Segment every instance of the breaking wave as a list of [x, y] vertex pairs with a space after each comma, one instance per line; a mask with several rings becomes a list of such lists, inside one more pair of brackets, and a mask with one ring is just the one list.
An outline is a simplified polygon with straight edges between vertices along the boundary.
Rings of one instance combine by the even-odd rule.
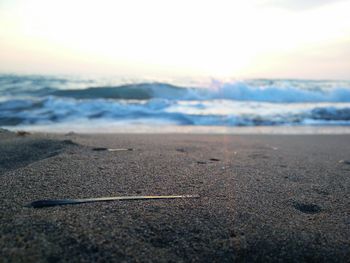
[[30, 125], [86, 121], [93, 125], [95, 120], [117, 123], [133, 123], [185, 125], [230, 126], [290, 125], [350, 125], [350, 83], [345, 81], [306, 81], [284, 80], [251, 80], [228, 83], [213, 82], [205, 87], [182, 87], [164, 83], [144, 83], [117, 85], [96, 80], [37, 77], [10, 75], [0, 75], [0, 126]]
[[219, 87], [209, 88], [191, 88], [179, 87], [167, 84], [159, 83], [144, 83], [142, 84], [125, 85], [114, 87], [91, 87], [84, 89], [68, 89], [60, 90], [42, 89], [34, 92], [35, 95], [64, 97], [80, 99], [94, 99], [98, 98], [113, 99], [136, 100], [147, 100], [157, 98], [173, 100], [201, 100], [220, 99], [242, 101], [279, 102], [350, 102], [350, 88], [337, 88], [325, 90], [321, 89], [313, 90], [308, 90], [292, 87], [274, 87], [276, 86], [262, 87], [250, 86], [244, 83], [225, 84]]

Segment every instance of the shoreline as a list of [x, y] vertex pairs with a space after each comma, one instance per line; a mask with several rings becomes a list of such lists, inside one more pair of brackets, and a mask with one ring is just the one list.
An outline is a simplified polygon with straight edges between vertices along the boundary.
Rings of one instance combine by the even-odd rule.
[[24, 130], [29, 132], [42, 133], [48, 133], [65, 134], [71, 132], [83, 134], [172, 134], [228, 134], [237, 135], [252, 134], [259, 135], [257, 134], [296, 135], [308, 134], [312, 135], [319, 134], [326, 134], [330, 135], [335, 134], [350, 134], [350, 126], [247, 126], [243, 127], [211, 126], [189, 126], [167, 125], [158, 125], [154, 126], [148, 125], [126, 125], [101, 123], [94, 126], [90, 126], [85, 124], [53, 124], [29, 126], [3, 126], [3, 128], [12, 131], [20, 131]]
[[[0, 133], [0, 192], [2, 213], [0, 217], [0, 261], [55, 262], [107, 261], [112, 262], [130, 261], [235, 262], [277, 261], [320, 262], [346, 262], [350, 255], [348, 199], [350, 186], [350, 135], [258, 135], [134, 134], [83, 134], [69, 133], [65, 135], [38, 133], [20, 136], [10, 132]], [[95, 198], [105, 196], [155, 195], [178, 195], [199, 194], [200, 199], [107, 202], [60, 206], [38, 209], [24, 207], [30, 202], [44, 199], [81, 198]], [[111, 151], [95, 150], [105, 148], [133, 149], [126, 151]]]

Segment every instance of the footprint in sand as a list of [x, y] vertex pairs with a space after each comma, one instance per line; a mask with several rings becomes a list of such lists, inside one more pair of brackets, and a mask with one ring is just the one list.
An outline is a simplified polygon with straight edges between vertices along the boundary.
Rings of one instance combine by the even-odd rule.
[[311, 214], [315, 214], [321, 212], [321, 207], [315, 204], [309, 204], [298, 202], [294, 202], [294, 208], [302, 212], [303, 213]]
[[60, 140], [43, 139], [39, 139], [23, 138], [23, 142], [19, 143], [15, 141], [0, 141], [0, 148], [1, 152], [0, 157], [0, 174], [4, 173], [4, 172], [17, 169], [28, 165], [35, 162], [55, 156], [59, 154], [69, 147], [78, 145], [69, 140], [59, 141]]

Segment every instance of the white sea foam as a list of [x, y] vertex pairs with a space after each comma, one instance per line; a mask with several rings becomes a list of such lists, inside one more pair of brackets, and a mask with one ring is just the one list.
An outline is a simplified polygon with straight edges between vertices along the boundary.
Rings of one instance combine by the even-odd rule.
[[178, 87], [173, 85], [161, 83], [141, 83], [115, 86], [112, 82], [107, 86], [102, 82], [91, 80], [82, 80], [57, 78], [10, 76], [0, 76], [0, 126], [39, 125], [65, 124], [75, 122], [86, 122], [92, 125], [100, 121], [122, 125], [129, 124], [158, 125], [163, 124], [200, 126], [255, 126], [278, 125], [350, 125], [350, 83], [345, 81], [306, 81], [284, 80], [251, 80], [227, 83], [214, 82], [206, 87]]

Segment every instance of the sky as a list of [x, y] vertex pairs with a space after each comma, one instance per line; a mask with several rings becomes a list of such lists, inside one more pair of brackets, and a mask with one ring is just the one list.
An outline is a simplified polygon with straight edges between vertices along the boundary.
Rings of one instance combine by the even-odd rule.
[[315, 79], [350, 79], [350, 0], [213, 0], [96, 0], [0, 0], [0, 72], [6, 73], [119, 75], [156, 78], [175, 77], [249, 78], [292, 78]]

